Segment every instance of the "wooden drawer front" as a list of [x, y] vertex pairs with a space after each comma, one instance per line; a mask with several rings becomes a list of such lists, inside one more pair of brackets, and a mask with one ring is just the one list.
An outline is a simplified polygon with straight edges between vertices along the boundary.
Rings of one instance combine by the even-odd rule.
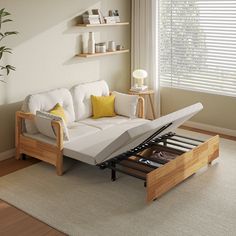
[[218, 135], [205, 142], [172, 160], [161, 167], [154, 170], [147, 174], [146, 178], [147, 184], [147, 203], [155, 199], [163, 194], [179, 183], [181, 182], [193, 174], [198, 170], [209, 163], [211, 163], [214, 159], [218, 157], [219, 153], [219, 137]]

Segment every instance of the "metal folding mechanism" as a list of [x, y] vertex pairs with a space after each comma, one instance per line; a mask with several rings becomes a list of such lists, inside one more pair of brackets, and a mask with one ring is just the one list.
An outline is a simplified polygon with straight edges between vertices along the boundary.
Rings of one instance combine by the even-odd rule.
[[199, 144], [204, 142], [204, 141], [183, 136], [170, 132], [158, 137], [161, 133], [172, 125], [172, 122], [162, 127], [149, 137], [143, 142], [136, 147], [109, 160], [99, 165], [101, 169], [107, 168], [111, 169], [111, 180], [114, 181], [116, 180], [116, 172], [120, 172], [137, 178], [145, 181], [144, 185], [146, 186], [146, 174], [152, 171], [157, 168], [159, 168], [169, 162], [169, 160], [159, 158], [155, 158], [149, 155], [143, 155], [142, 153], [146, 150], [153, 148], [161, 152], [166, 152], [174, 154], [177, 156], [182, 154], [198, 146]]

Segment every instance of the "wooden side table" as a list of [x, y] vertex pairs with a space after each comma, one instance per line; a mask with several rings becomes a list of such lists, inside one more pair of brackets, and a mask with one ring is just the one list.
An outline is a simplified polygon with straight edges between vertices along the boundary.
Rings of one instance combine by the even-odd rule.
[[152, 115], [153, 119], [156, 119], [155, 113], [153, 100], [152, 99], [153, 94], [154, 96], [154, 92], [153, 90], [139, 91], [141, 92], [135, 91], [133, 91], [129, 90], [129, 94], [134, 95], [136, 95], [141, 96], [145, 98], [145, 96], [147, 96], [149, 100], [151, 108]]

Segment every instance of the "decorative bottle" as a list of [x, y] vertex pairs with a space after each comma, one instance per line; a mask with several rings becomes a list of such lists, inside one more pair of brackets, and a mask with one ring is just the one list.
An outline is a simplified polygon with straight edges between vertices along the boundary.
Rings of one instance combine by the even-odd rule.
[[82, 50], [83, 54], [87, 54], [88, 52], [88, 38], [89, 38], [87, 33], [84, 33], [82, 36]]
[[95, 45], [94, 32], [89, 32], [88, 48], [88, 53], [90, 54], [94, 54], [95, 52]]

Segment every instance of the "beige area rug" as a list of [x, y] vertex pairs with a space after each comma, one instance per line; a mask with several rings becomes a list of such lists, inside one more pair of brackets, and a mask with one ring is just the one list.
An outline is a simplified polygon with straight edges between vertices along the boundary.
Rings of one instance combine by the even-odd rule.
[[[150, 205], [145, 205], [145, 190], [143, 182], [132, 177], [121, 175], [116, 182], [110, 182], [110, 172], [106, 170], [99, 170], [98, 168], [73, 161], [67, 159], [67, 173], [61, 177], [56, 176], [54, 167], [44, 163], [40, 163], [16, 172], [7, 176], [0, 178], [0, 198], [55, 228], [70, 235], [81, 236], [113, 236], [119, 235], [136, 236], [153, 236], [158, 235], [165, 236], [180, 235], [225, 236], [236, 235], [236, 143], [228, 140], [221, 140], [221, 151], [220, 158], [209, 169], [205, 168], [189, 179], [182, 183]], [[180, 130], [180, 132], [200, 138], [208, 136]]]

